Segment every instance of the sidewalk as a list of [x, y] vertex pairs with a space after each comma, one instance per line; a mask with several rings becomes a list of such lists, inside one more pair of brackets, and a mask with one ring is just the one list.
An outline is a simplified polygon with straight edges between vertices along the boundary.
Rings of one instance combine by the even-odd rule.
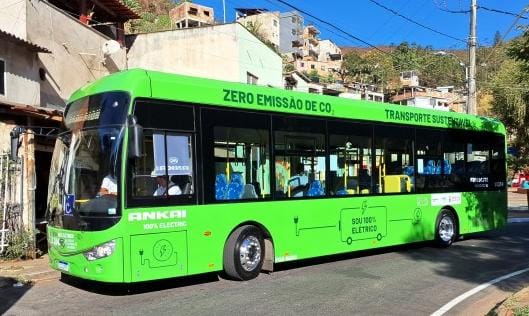
[[39, 282], [41, 281], [57, 279], [60, 277], [60, 272], [50, 269], [48, 261], [48, 256], [47, 254], [37, 259], [29, 260], [18, 260], [0, 261], [0, 288], [8, 286]]

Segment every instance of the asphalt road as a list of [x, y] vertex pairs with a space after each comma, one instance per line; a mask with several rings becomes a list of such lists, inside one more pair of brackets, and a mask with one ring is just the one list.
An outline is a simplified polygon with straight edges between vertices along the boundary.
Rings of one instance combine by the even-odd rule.
[[[166, 315], [243, 315], [247, 314], [268, 315], [334, 315], [340, 313], [374, 315], [429, 315], [454, 298], [478, 285], [514, 271], [529, 267], [529, 223], [509, 224], [504, 230], [475, 236], [458, 242], [448, 249], [438, 249], [424, 243], [381, 250], [280, 265], [278, 270], [271, 274], [261, 274], [257, 279], [246, 282], [228, 281], [213, 275], [140, 284], [132, 287], [110, 287], [73, 280], [56, 280], [39, 283], [32, 287], [10, 288], [0, 289], [0, 314], [15, 315], [69, 314]], [[452, 309], [447, 314], [480, 314], [508, 294], [529, 284], [529, 272], [496, 284], [466, 300]]]

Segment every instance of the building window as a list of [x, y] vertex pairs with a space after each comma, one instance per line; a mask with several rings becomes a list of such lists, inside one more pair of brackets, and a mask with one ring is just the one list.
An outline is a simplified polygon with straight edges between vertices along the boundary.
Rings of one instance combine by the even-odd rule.
[[293, 36], [296, 36], [297, 34], [297, 30], [296, 29], [292, 29], [291, 31]]
[[315, 69], [315, 65], [313, 64], [311, 64], [310, 68], [313, 69]]
[[0, 95], [5, 95], [5, 84], [6, 80], [5, 65], [5, 61], [1, 59], [0, 60]]
[[195, 15], [195, 17], [198, 13], [198, 9], [196, 8], [191, 7], [188, 12], [190, 15]]
[[437, 104], [436, 99], [431, 98], [429, 101], [430, 105], [433, 107], [435, 107]]
[[210, 15], [209, 11], [204, 11], [204, 15], [209, 17]]
[[278, 21], [277, 20], [273, 20], [273, 26], [276, 27], [278, 26]]
[[250, 84], [257, 85], [258, 81], [258, 77], [249, 72], [247, 72], [247, 83]]
[[305, 67], [304, 62], [301, 62], [300, 64], [301, 68], [304, 68]]

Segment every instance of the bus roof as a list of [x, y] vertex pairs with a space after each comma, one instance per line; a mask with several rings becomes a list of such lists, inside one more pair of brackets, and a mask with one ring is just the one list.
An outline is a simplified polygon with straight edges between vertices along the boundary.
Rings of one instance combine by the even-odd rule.
[[186, 76], [139, 69], [132, 69], [113, 74], [102, 78], [74, 92], [69, 102], [73, 101], [88, 95], [110, 91], [126, 91], [134, 98], [151, 98], [194, 103], [212, 106], [222, 106], [243, 109], [334, 118], [382, 122], [422, 126], [475, 130], [482, 130], [505, 134], [505, 127], [501, 122], [495, 119], [453, 112], [445, 112], [371, 101], [358, 100], [299, 92], [267, 87]]

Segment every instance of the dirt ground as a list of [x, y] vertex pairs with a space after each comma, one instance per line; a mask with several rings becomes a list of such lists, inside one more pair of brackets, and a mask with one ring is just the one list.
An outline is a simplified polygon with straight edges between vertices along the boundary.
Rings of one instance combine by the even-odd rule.
[[529, 288], [525, 288], [512, 296], [506, 300], [500, 305], [496, 308], [491, 311], [488, 315], [493, 316], [493, 315], [504, 316], [529, 316]]

